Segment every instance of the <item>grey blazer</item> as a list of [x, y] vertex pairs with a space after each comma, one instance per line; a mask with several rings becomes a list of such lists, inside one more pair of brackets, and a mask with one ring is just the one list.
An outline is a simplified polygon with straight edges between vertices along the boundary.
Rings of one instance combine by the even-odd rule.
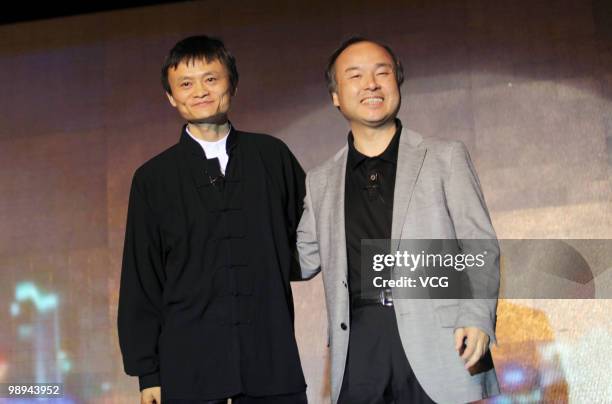
[[[495, 248], [491, 252], [496, 264], [494, 269], [485, 274], [472, 271], [470, 276], [485, 276], [488, 284], [494, 288], [496, 297], [499, 286], [499, 249], [477, 176], [466, 148], [462, 142], [428, 138], [404, 128], [400, 140], [394, 197], [392, 232], [392, 239], [493, 239]], [[494, 367], [476, 365], [468, 371], [454, 348], [454, 328], [466, 326], [478, 326], [490, 336], [491, 344], [496, 343], [495, 331], [497, 298], [491, 299], [398, 299], [394, 301], [398, 327], [406, 355], [419, 382], [430, 397], [438, 403], [463, 403], [477, 400], [500, 393]], [[344, 146], [333, 158], [307, 173], [304, 210], [297, 232], [302, 278], [311, 278], [322, 270], [327, 307], [331, 365], [331, 402], [335, 404], [339, 397], [346, 361], [349, 339], [349, 297], [347, 285], [347, 266], [344, 209], [345, 172], [348, 146]]]

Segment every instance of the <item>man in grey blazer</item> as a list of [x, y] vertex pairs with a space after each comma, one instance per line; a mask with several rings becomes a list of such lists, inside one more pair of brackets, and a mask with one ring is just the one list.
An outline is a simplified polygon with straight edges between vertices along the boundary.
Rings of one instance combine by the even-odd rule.
[[[329, 342], [331, 350], [331, 403], [463, 403], [477, 400], [500, 393], [489, 349], [495, 342], [497, 295], [499, 287], [499, 249], [477, 176], [466, 148], [461, 142], [427, 138], [404, 128], [396, 117], [400, 106], [400, 86], [403, 80], [402, 64], [389, 47], [367, 39], [355, 37], [344, 42], [330, 58], [327, 73], [328, 87], [334, 104], [348, 121], [351, 130], [347, 144], [333, 157], [307, 174], [304, 210], [298, 229], [298, 247], [303, 278], [310, 278], [322, 271], [327, 305]], [[486, 285], [489, 294], [472, 299], [400, 299], [396, 288], [377, 290], [370, 289], [361, 268], [361, 243], [365, 239], [487, 239], [492, 241], [487, 252], [490, 265], [483, 271], [465, 272], [472, 285]]]

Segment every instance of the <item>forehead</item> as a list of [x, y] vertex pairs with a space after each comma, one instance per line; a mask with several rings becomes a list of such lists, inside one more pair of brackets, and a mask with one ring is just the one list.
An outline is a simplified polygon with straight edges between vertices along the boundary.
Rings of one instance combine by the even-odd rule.
[[340, 72], [348, 68], [355, 67], [365, 67], [371, 65], [387, 64], [394, 65], [393, 59], [386, 49], [379, 45], [371, 42], [359, 42], [348, 47], [339, 55], [336, 61], [336, 71]]
[[188, 58], [184, 59], [175, 67], [171, 66], [168, 70], [168, 76], [176, 76], [191, 75], [213, 73], [226, 73], [227, 71], [225, 67], [219, 59], [208, 60], [203, 57], [198, 58]]

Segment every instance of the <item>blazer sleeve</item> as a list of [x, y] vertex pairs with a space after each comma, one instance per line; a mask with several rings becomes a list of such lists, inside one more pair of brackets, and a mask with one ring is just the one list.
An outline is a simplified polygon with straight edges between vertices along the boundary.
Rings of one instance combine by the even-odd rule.
[[304, 208], [298, 228], [297, 233], [297, 248], [299, 256], [299, 260], [301, 269], [301, 277], [306, 280], [314, 277], [320, 272], [321, 268], [319, 249], [319, 245], [316, 230], [316, 223], [312, 200], [312, 193], [310, 187], [310, 173], [306, 177], [306, 195], [304, 199]]
[[154, 215], [147, 201], [145, 192], [137, 171], [132, 181], [128, 209], [121, 275], [118, 309], [118, 334], [125, 372], [132, 376], [138, 376], [140, 389], [160, 385], [159, 370], [158, 343], [162, 325], [161, 318], [163, 282], [162, 250], [160, 234]]
[[296, 247], [296, 233], [298, 224], [303, 210], [302, 203], [305, 193], [305, 175], [304, 171], [296, 158], [287, 146], [283, 144], [282, 156], [283, 176], [283, 185], [285, 196], [284, 201], [286, 222], [289, 245], [292, 261], [289, 276], [291, 281], [301, 280]]
[[496, 343], [495, 326], [500, 277], [499, 268], [499, 246], [486, 205], [478, 178], [467, 149], [463, 143], [454, 141], [451, 150], [451, 169], [449, 181], [449, 185], [446, 190], [447, 204], [455, 230], [456, 236], [464, 254], [479, 254], [487, 250], [486, 266], [481, 269], [466, 270], [473, 298], [460, 300], [460, 308], [455, 327], [475, 326], [487, 333], [490, 338], [491, 345]]

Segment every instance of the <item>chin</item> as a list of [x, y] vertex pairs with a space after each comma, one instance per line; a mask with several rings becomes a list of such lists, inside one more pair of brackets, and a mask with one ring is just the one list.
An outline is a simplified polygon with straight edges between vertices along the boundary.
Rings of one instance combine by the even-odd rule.
[[227, 114], [216, 114], [214, 115], [209, 115], [202, 117], [194, 117], [189, 121], [196, 124], [219, 124], [217, 125], [223, 124], [228, 121]]
[[369, 126], [374, 127], [380, 126], [388, 122], [393, 120], [395, 118], [392, 116], [390, 116], [386, 115], [388, 116], [376, 117], [367, 117], [369, 118], [363, 120], [364, 123]]

